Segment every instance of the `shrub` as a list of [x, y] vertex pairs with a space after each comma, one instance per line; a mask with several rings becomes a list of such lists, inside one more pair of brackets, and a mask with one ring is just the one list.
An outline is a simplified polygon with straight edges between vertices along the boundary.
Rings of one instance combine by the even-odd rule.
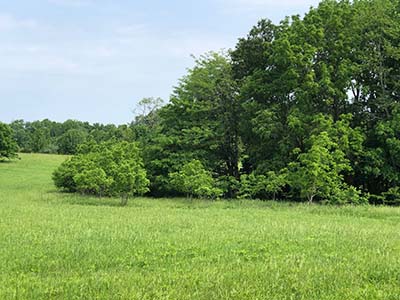
[[185, 194], [190, 198], [194, 197], [212, 198], [212, 199], [221, 197], [223, 193], [221, 189], [217, 187], [214, 180], [209, 171], [207, 171], [199, 160], [192, 160], [182, 166], [181, 170], [169, 174], [171, 184], [177, 191]]
[[311, 147], [305, 152], [301, 153], [301, 149], [295, 149], [294, 154], [298, 154], [297, 161], [289, 163], [289, 170], [288, 177], [290, 186], [294, 190], [299, 190], [301, 198], [305, 198], [311, 203], [316, 198], [330, 200], [344, 185], [343, 173], [352, 171], [349, 160], [345, 157], [345, 153], [341, 150], [339, 146], [325, 130], [317, 135], [313, 135], [309, 140]]
[[74, 177], [80, 172], [79, 168], [83, 161], [83, 157], [78, 158], [74, 157], [75, 158], [70, 158], [63, 162], [53, 173], [53, 179], [54, 183], [57, 188], [65, 190], [67, 192], [77, 192], [77, 186]]
[[94, 168], [87, 169], [80, 172], [73, 177], [73, 179], [76, 184], [76, 188], [78, 192], [85, 194], [93, 194], [101, 196], [109, 193], [109, 189], [113, 182], [113, 178], [107, 177], [107, 175], [103, 169], [98, 167], [92, 167]]
[[135, 143], [122, 142], [120, 143], [114, 143], [90, 144], [91, 150], [87, 147], [81, 147], [86, 150], [65, 161], [53, 174], [53, 179], [56, 186], [68, 192], [77, 192], [99, 196], [117, 196], [122, 198], [121, 204], [125, 205], [129, 197], [145, 194], [148, 190], [149, 181], [146, 175], [139, 149]]
[[240, 186], [239, 190], [238, 197], [244, 199], [251, 199], [255, 197], [260, 191], [259, 186], [260, 176], [257, 176], [253, 173], [249, 174], [245, 174], [241, 175], [240, 180]]
[[220, 176], [216, 178], [216, 186], [221, 190], [224, 197], [232, 199], [237, 197], [240, 190], [240, 181], [234, 177], [232, 176], [224, 175], [226, 176]]
[[339, 189], [339, 188], [335, 189], [333, 194], [327, 199], [327, 202], [331, 204], [338, 204], [342, 205], [347, 204], [355, 204], [359, 205], [364, 204], [368, 204], [368, 200], [369, 196], [364, 194], [359, 190], [353, 186], [345, 186], [344, 184], [343, 188]]
[[276, 199], [276, 195], [281, 192], [284, 187], [287, 183], [286, 176], [286, 170], [278, 174], [273, 171], [266, 172], [266, 175], [256, 175], [253, 173], [246, 175], [245, 174], [241, 176], [241, 180], [239, 193], [239, 197], [244, 198], [252, 198], [258, 196], [266, 197], [270, 197], [274, 200]]

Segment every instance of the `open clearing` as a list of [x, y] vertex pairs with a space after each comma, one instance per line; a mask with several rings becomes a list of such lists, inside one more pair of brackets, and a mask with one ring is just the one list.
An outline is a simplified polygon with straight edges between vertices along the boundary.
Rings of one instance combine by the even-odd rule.
[[118, 207], [119, 200], [91, 198], [57, 193], [51, 181], [51, 173], [64, 158], [60, 156], [23, 154], [22, 160], [0, 165], [0, 299], [308, 299], [400, 299], [400, 209], [387, 207], [338, 207], [253, 201], [191, 201], [184, 199], [131, 199], [127, 207]]

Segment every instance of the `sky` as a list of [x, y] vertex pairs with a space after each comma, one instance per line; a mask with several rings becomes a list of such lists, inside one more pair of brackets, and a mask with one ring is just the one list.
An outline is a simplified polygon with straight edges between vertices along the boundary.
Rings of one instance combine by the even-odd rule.
[[211, 0], [195, 1], [173, 0], [166, 1], [106, 0], [0, 0], [0, 121], [7, 122], [20, 119], [28, 121], [46, 119], [61, 121], [72, 119], [91, 122], [122, 124], [132, 121], [137, 102], [144, 97], [160, 97], [167, 101], [178, 81], [194, 63], [191, 55], [197, 56], [209, 51], [227, 50], [234, 47], [238, 38], [244, 37], [260, 18], [268, 18], [277, 23], [287, 15], [304, 14], [310, 7], [318, 4], [319, 0]]

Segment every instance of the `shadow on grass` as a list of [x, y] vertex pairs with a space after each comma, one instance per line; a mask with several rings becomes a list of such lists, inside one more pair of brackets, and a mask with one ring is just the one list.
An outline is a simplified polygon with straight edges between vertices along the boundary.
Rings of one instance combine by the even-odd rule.
[[[77, 194], [64, 192], [55, 190], [50, 190], [52, 191], [48, 191], [48, 194], [54, 195], [59, 203], [64, 204], [70, 205], [93, 206], [99, 206], [118, 207], [122, 207], [120, 199], [116, 198], [102, 197], [97, 197]], [[129, 206], [129, 201], [128, 204]]]
[[207, 199], [168, 198], [161, 198], [139, 197], [130, 198], [126, 206], [122, 206], [120, 198], [90, 196], [67, 192], [54, 189], [46, 192], [49, 196], [47, 201], [59, 204], [66, 205], [94, 206], [101, 207], [108, 207], [149, 208], [162, 205], [161, 206], [167, 209], [206, 209], [214, 206], [218, 207], [223, 206], [225, 208], [238, 207], [232, 202], [237, 202], [225, 200], [214, 201]]
[[0, 164], [12, 164], [17, 162], [19, 160], [12, 160], [0, 159]]
[[101, 197], [91, 196], [65, 192], [54, 189], [47, 192], [48, 195], [51, 195], [48, 200], [54, 203], [69, 205], [91, 206], [104, 207], [118, 207], [141, 208], [162, 207], [166, 209], [192, 210], [213, 208], [220, 209], [257, 209], [280, 210], [297, 210], [307, 212], [313, 214], [343, 214], [339, 208], [318, 204], [313, 204], [292, 202], [252, 199], [224, 199], [220, 200], [200, 199], [195, 198], [191, 199], [179, 197], [169, 198], [160, 198], [138, 197], [129, 199], [126, 206], [121, 206], [121, 198]]

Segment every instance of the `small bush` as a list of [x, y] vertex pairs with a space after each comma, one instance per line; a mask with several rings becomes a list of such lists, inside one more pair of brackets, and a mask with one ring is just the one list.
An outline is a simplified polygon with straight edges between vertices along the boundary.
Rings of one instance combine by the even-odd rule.
[[192, 160], [182, 166], [181, 170], [177, 172], [170, 173], [169, 176], [171, 179], [171, 184], [177, 191], [185, 194], [189, 197], [211, 198], [212, 199], [221, 197], [223, 193], [222, 189], [217, 188], [214, 180], [209, 171], [207, 171], [199, 160]]
[[109, 193], [110, 188], [113, 182], [113, 178], [107, 176], [106, 172], [102, 168], [94, 167], [93, 168], [84, 170], [75, 175], [73, 179], [76, 184], [77, 191], [84, 194], [93, 194], [101, 196]]
[[141, 195], [147, 192], [149, 183], [143, 164], [139, 149], [136, 144], [127, 142], [115, 143], [105, 143], [97, 145], [91, 144], [91, 149], [89, 152], [88, 147], [83, 147], [84, 151], [62, 163], [58, 169], [53, 172], [53, 181], [57, 187], [68, 192], [76, 192], [99, 196], [117, 196], [122, 198], [122, 204], [126, 204], [128, 198], [137, 195]]
[[252, 173], [248, 175], [247, 174], [243, 174], [240, 178], [240, 186], [239, 190], [238, 197], [242, 199], [251, 199], [255, 197], [260, 191], [259, 186], [259, 182], [261, 178], [253, 173]]
[[256, 175], [252, 173], [248, 175], [245, 174], [241, 176], [241, 180], [240, 184], [239, 195], [240, 198], [253, 198], [259, 196], [265, 198], [267, 197], [271, 199], [275, 200], [278, 193], [280, 193], [287, 183], [286, 177], [286, 173], [282, 172], [278, 174], [272, 171], [268, 171], [266, 175]]
[[341, 205], [348, 204], [357, 204], [355, 205], [368, 204], [369, 202], [369, 196], [364, 194], [359, 190], [353, 186], [345, 186], [341, 189], [338, 188], [334, 190], [334, 194], [333, 195], [329, 197], [327, 203], [332, 204], [337, 204]]

